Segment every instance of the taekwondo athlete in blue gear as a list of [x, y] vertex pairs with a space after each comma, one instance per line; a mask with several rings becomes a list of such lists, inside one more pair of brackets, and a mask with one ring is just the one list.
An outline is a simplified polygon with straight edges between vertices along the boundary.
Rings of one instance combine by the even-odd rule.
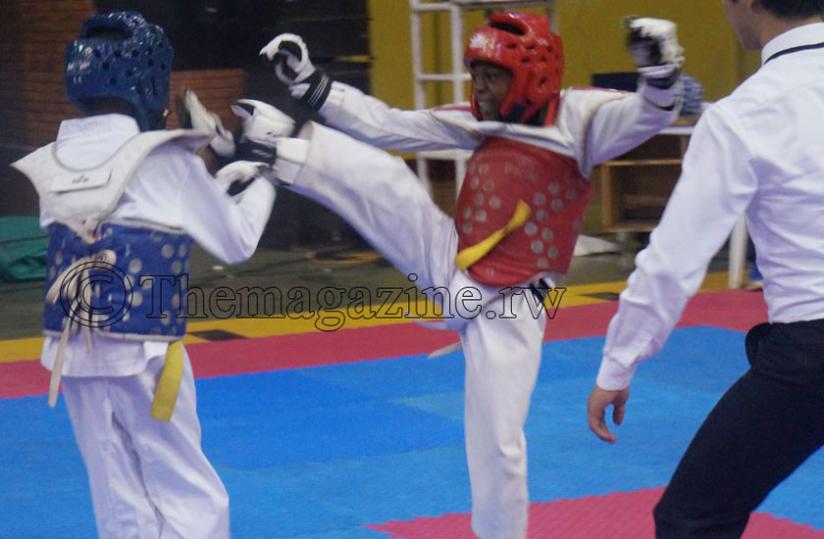
[[[202, 451], [191, 366], [181, 340], [185, 332], [185, 296], [191, 243], [197, 243], [226, 263], [237, 263], [252, 256], [271, 211], [275, 193], [271, 183], [257, 177], [256, 164], [236, 161], [212, 176], [195, 152], [219, 137], [215, 130], [163, 130], [168, 106], [173, 50], [162, 29], [135, 12], [116, 12], [91, 17], [67, 48], [65, 68], [67, 96], [87, 117], [62, 121], [56, 141], [37, 150], [13, 165], [30, 178], [40, 197], [41, 224], [50, 234], [42, 364], [53, 373], [49, 401], [55, 403], [61, 374], [64, 399], [88, 473], [99, 537], [229, 537], [228, 495]], [[249, 181], [245, 191], [229, 197], [226, 187], [234, 180]]]

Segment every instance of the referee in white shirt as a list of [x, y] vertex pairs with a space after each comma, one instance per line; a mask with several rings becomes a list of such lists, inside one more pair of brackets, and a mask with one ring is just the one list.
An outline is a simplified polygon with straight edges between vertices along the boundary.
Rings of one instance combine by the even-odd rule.
[[763, 276], [770, 323], [754, 327], [746, 337], [746, 351], [752, 368], [726, 392], [695, 436], [654, 513], [658, 538], [741, 537], [751, 512], [763, 501], [767, 494], [824, 444], [824, 25], [821, 21], [824, 0], [721, 0], [727, 17], [745, 47], [762, 51], [762, 68], [731, 95], [707, 109], [695, 129], [680, 179], [648, 247], [637, 256], [637, 267], [620, 299], [619, 311], [610, 323], [601, 368], [588, 404], [589, 426], [603, 441], [615, 441], [604, 420], [605, 409], [613, 404], [613, 419], [618, 425], [623, 420], [631, 379], [639, 362], [660, 350], [688, 301], [701, 284], [709, 261], [723, 244], [740, 215], [745, 212]]

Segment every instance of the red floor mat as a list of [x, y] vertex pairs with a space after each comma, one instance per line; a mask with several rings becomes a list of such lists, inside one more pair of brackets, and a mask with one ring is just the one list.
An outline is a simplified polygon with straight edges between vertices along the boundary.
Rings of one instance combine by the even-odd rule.
[[[530, 508], [530, 520], [529, 539], [642, 539], [654, 537], [654, 527], [651, 512], [664, 489], [643, 489], [635, 492], [586, 497], [576, 500], [562, 500], [546, 503], [533, 503]], [[461, 514], [450, 514], [435, 518], [422, 518], [403, 522], [395, 521], [369, 526], [373, 530], [384, 532], [389, 537], [399, 539], [474, 539], [470, 529], [470, 516]], [[743, 539], [824, 539], [824, 531], [817, 531], [806, 525], [801, 525], [758, 512], [751, 519]]]
[[[344, 363], [429, 353], [458, 340], [457, 333], [428, 329], [418, 324], [402, 323], [382, 326], [256, 338], [199, 343], [187, 346], [196, 377], [212, 377]], [[679, 326], [713, 326], [744, 331], [767, 318], [762, 294], [740, 291], [724, 291], [700, 294], [690, 301]], [[561, 309], [547, 325], [545, 340], [549, 341], [601, 336], [605, 335], [607, 326], [617, 307], [615, 301]], [[36, 361], [0, 363], [0, 398], [13, 398], [45, 394], [49, 377]]]

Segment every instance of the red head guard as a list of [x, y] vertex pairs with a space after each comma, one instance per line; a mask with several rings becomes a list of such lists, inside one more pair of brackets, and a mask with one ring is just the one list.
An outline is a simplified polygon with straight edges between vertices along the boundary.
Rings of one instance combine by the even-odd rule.
[[[508, 69], [512, 75], [512, 82], [509, 91], [500, 108], [501, 117], [506, 121], [524, 123], [530, 120], [546, 105], [545, 125], [553, 124], [558, 105], [563, 67], [563, 54], [561, 37], [549, 31], [549, 21], [547, 17], [529, 13], [500, 12], [491, 15], [486, 26], [476, 29], [470, 37], [464, 56], [464, 63], [469, 66], [476, 61], [489, 62]], [[480, 111], [473, 92], [471, 98], [472, 112], [480, 120]]]

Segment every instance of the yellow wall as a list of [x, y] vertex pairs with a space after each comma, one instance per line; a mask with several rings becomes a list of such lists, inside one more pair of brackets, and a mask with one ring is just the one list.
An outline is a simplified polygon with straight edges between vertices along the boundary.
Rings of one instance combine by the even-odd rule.
[[[372, 58], [372, 93], [391, 104], [403, 108], [414, 107], [411, 34], [408, 0], [369, 0], [370, 30], [370, 54]], [[422, 41], [422, 62], [424, 72], [431, 73], [447, 72], [451, 70], [450, 18], [447, 13], [425, 13], [421, 19]], [[430, 105], [451, 102], [452, 92], [451, 85], [446, 83], [426, 83], [426, 105]], [[464, 19], [465, 37], [476, 27], [484, 23], [484, 11], [474, 10], [466, 13]]]
[[[633, 65], [624, 45], [625, 33], [620, 23], [626, 15], [639, 15], [668, 18], [679, 24], [679, 38], [686, 51], [687, 63], [684, 70], [699, 80], [704, 87], [706, 100], [715, 100], [727, 94], [758, 65], [751, 54], [744, 54], [728, 25], [718, 2], [714, 0], [690, 2], [678, 0], [556, 0], [559, 29], [564, 41], [566, 56], [565, 86], [590, 84], [593, 72], [633, 71]], [[392, 105], [407, 108], [413, 107], [410, 25], [408, 2], [404, 0], [369, 0], [371, 54], [373, 58], [372, 73], [372, 92]], [[449, 71], [449, 19], [445, 14], [426, 14], [423, 19], [424, 66], [426, 70]], [[427, 105], [451, 101], [449, 84], [429, 83]], [[465, 17], [466, 33], [483, 22], [483, 11], [473, 11]]]
[[407, 3], [402, 0], [368, 0], [370, 54], [372, 58], [371, 73], [371, 88], [374, 95], [393, 105], [405, 108], [411, 108], [413, 104], [412, 90], [413, 84], [411, 61], [410, 17]]

